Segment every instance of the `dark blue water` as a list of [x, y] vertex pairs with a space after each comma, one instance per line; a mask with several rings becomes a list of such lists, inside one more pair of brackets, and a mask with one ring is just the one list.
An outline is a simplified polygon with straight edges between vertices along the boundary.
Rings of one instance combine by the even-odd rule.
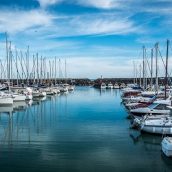
[[93, 88], [85, 87], [78, 87], [75, 92], [65, 95], [57, 96], [41, 100], [34, 101], [32, 105], [25, 108], [18, 109], [11, 115], [5, 113], [1, 113], [0, 118], [0, 171], [5, 172], [21, 172], [25, 171], [32, 172], [70, 171], [75, 172], [81, 171], [90, 172], [126, 171], [139, 172], [144, 171], [165, 172], [172, 171], [172, 160], [162, 156], [160, 143], [162, 138], [158, 136], [146, 135], [130, 129], [130, 121], [126, 118], [128, 114], [121, 103], [120, 94], [119, 90], [105, 91], [101, 92]]

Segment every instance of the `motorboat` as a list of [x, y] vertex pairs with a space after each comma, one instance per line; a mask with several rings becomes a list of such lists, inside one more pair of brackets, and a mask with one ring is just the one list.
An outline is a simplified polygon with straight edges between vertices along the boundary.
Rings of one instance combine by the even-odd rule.
[[40, 96], [40, 94], [39, 90], [34, 90], [32, 93], [33, 98], [36, 98]]
[[47, 95], [45, 91], [40, 91], [40, 93], [39, 97], [46, 97], [46, 95]]
[[55, 94], [59, 94], [60, 92], [60, 91], [59, 87], [53, 87], [53, 90]]
[[45, 89], [46, 94], [49, 95], [54, 95], [55, 93], [53, 89], [52, 88], [49, 88]]
[[141, 131], [154, 134], [170, 135], [172, 135], [172, 117], [166, 116], [164, 117], [157, 117], [152, 119], [150, 118], [149, 117], [141, 121], [140, 128]]
[[164, 138], [161, 143], [162, 152], [168, 157], [172, 157], [172, 137], [164, 137]]
[[69, 85], [68, 87], [68, 91], [74, 91], [75, 87], [74, 85]]
[[125, 104], [125, 107], [130, 110], [133, 109], [141, 108], [146, 107], [150, 106], [149, 105], [148, 103], [141, 103], [138, 102], [134, 103], [129, 103]]
[[120, 87], [117, 83], [112, 87], [115, 89], [119, 89]]
[[106, 89], [107, 87], [105, 83], [102, 83], [100, 87], [102, 89]]
[[37, 98], [44, 97], [46, 96], [46, 92], [41, 90], [34, 90], [32, 93], [33, 98]]
[[168, 104], [164, 102], [162, 103], [153, 103], [147, 107], [142, 107], [134, 109], [131, 109], [130, 112], [131, 113], [134, 115], [139, 116], [144, 116], [146, 114], [155, 114], [153, 115], [157, 114], [155, 115], [165, 114], [169, 114], [170, 112], [170, 110], [166, 107], [170, 104]]
[[170, 117], [170, 114], [166, 115], [152, 115], [148, 114], [142, 117], [138, 116], [133, 118], [132, 123], [132, 128], [137, 128], [135, 127], [140, 128], [141, 128], [141, 125], [144, 120], [150, 120], [148, 121], [153, 120], [164, 118], [169, 117]]
[[142, 90], [135, 90], [131, 88], [126, 88], [122, 90], [122, 96], [121, 94], [122, 99], [125, 98], [133, 96], [133, 97], [138, 96], [140, 95], [141, 91]]
[[27, 100], [32, 100], [33, 99], [32, 90], [30, 87], [27, 87], [24, 92], [24, 93], [26, 96], [26, 100], [29, 101]]
[[60, 84], [59, 87], [60, 92], [65, 93], [69, 92], [68, 91], [68, 87], [66, 86], [63, 85], [65, 84]]
[[139, 103], [137, 102], [142, 103], [146, 103], [150, 104], [151, 103], [155, 100], [156, 97], [155, 96], [151, 98], [149, 97], [135, 96], [130, 96], [128, 97], [123, 97], [122, 100], [126, 102], [133, 103]]
[[109, 83], [107, 87], [109, 89], [113, 89], [113, 84], [111, 83]]

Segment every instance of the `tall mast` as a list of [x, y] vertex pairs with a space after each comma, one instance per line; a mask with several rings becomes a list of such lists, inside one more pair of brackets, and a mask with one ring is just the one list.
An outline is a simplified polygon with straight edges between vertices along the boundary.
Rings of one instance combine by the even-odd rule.
[[57, 69], [56, 60], [56, 56], [55, 59], [55, 84], [56, 86], [57, 78]]
[[135, 85], [135, 62], [133, 60], [133, 81]]
[[135, 65], [135, 74], [136, 78], [135, 81], [136, 79], [136, 84], [138, 84], [138, 72], [137, 65]]
[[27, 49], [26, 63], [27, 67], [26, 65], [27, 71], [27, 84], [29, 84], [29, 78], [30, 80], [29, 73], [29, 45]]
[[37, 54], [37, 84], [39, 84], [39, 74], [38, 61], [38, 52]]
[[145, 49], [145, 53], [144, 51], [145, 56], [144, 60], [145, 58], [145, 67], [144, 71], [145, 75], [145, 90], [147, 87], [147, 58], [146, 53], [147, 55], [146, 51], [146, 47]]
[[51, 70], [52, 72], [52, 81], [51, 81], [53, 84], [54, 76], [54, 60], [52, 60]]
[[35, 58], [33, 54], [33, 82], [35, 85]]
[[44, 72], [44, 78], [43, 76], [44, 80], [44, 83], [46, 83], [46, 63], [45, 65], [46, 61], [44, 60], [46, 60], [44, 56], [43, 60], [43, 64]]
[[50, 66], [49, 71], [49, 80], [51, 84], [51, 75], [52, 77], [51, 68], [51, 61], [49, 59], [49, 68]]
[[18, 80], [18, 58], [17, 60], [18, 53], [16, 47], [15, 48], [16, 58], [16, 62], [17, 74], [17, 87], [19, 83]]
[[167, 44], [166, 55], [166, 64], [165, 77], [165, 100], [167, 97], [167, 93], [168, 79], [168, 63], [169, 49], [169, 40], [167, 40]]
[[142, 84], [141, 79], [142, 74], [142, 70], [141, 63], [139, 67], [140, 71], [140, 88]]
[[67, 72], [66, 65], [67, 65], [66, 62], [66, 58], [65, 60], [65, 81], [67, 84]]
[[156, 73], [155, 71], [156, 77], [156, 91], [158, 94], [158, 43], [156, 43], [155, 46], [155, 50], [156, 64]]
[[59, 80], [61, 76], [60, 77], [61, 69], [61, 60], [59, 58]]
[[42, 77], [43, 73], [42, 75], [43, 71], [42, 73], [42, 67], [43, 63], [42, 56], [41, 57], [41, 67], [40, 71], [41, 69], [40, 74], [40, 82], [42, 85], [42, 79], [43, 75]]
[[145, 46], [143, 46], [143, 89], [145, 89]]
[[11, 46], [11, 42], [10, 40], [9, 51], [9, 73], [11, 81], [12, 81], [12, 53]]
[[9, 57], [8, 46], [8, 42], [7, 33], [5, 33], [6, 37], [6, 52], [7, 66], [7, 80], [9, 89], [10, 91], [10, 82], [9, 69]]
[[150, 83], [151, 89], [152, 91], [153, 83], [153, 49], [151, 49], [151, 79]]

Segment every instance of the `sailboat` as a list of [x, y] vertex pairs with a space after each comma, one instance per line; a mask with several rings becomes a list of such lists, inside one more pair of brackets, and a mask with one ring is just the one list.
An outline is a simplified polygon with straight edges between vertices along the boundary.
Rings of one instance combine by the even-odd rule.
[[13, 98], [12, 97], [4, 96], [0, 95], [0, 106], [4, 106], [13, 105]]
[[[13, 104], [13, 100], [12, 96], [5, 94], [2, 92], [0, 96], [0, 106], [8, 105], [12, 105]], [[9, 61], [9, 55], [8, 46], [7, 33], [6, 35], [6, 50], [7, 64], [7, 77], [8, 83], [7, 81], [8, 85], [8, 89], [10, 90], [10, 75], [9, 70], [10, 68], [9, 63], [10, 59]]]

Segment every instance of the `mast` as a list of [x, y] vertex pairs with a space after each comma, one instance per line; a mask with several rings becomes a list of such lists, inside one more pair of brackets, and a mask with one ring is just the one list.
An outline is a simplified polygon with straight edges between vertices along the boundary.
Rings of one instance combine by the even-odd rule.
[[54, 76], [54, 60], [50, 61], [52, 62], [51, 68], [52, 74], [51, 86], [53, 84]]
[[65, 81], [67, 84], [67, 72], [66, 65], [67, 65], [66, 62], [66, 58], [65, 60]]
[[143, 89], [145, 89], [145, 46], [143, 46]]
[[142, 84], [141, 80], [142, 70], [141, 63], [139, 67], [140, 71], [140, 88]]
[[165, 76], [165, 100], [167, 97], [167, 93], [168, 79], [168, 63], [169, 49], [169, 40], [167, 40], [167, 44], [166, 55], [166, 63]]
[[156, 64], [156, 73], [155, 71], [156, 79], [156, 91], [158, 94], [158, 43], [156, 43], [155, 46], [155, 50]]
[[6, 52], [7, 66], [7, 81], [9, 90], [10, 92], [10, 82], [9, 69], [9, 57], [8, 46], [8, 42], [7, 33], [5, 33], [6, 37]]
[[10, 40], [9, 51], [9, 74], [11, 81], [13, 81], [12, 78], [12, 53], [11, 46], [11, 42]]
[[134, 85], [135, 83], [135, 62], [133, 60], [133, 77], [134, 75], [133, 80]]
[[41, 57], [41, 65], [40, 78], [40, 82], [42, 85], [42, 76], [43, 78], [42, 74], [43, 76], [42, 71], [42, 67], [43, 63], [42, 56]]
[[43, 60], [43, 64], [44, 72], [44, 78], [43, 76], [44, 80], [44, 83], [46, 83], [46, 66], [45, 61], [46, 63], [45, 58], [44, 56]]
[[36, 54], [37, 58], [37, 84], [39, 84], [39, 74], [38, 61], [38, 53]]
[[19, 83], [18, 80], [18, 61], [17, 57], [18, 55], [16, 47], [15, 48], [16, 59], [16, 63], [17, 75], [17, 87]]
[[56, 86], [57, 78], [57, 69], [56, 60], [56, 56], [55, 59], [55, 84]]
[[35, 58], [33, 54], [33, 82], [35, 85]]
[[146, 53], [147, 55], [146, 47], [145, 49], [145, 53], [144, 51], [145, 57], [145, 67], [144, 72], [145, 70], [144, 74], [145, 72], [145, 89], [147, 89], [147, 64], [148, 66], [147, 62], [147, 58]]
[[51, 79], [52, 75], [51, 70], [51, 61], [49, 59], [49, 68], [50, 66], [49, 71], [49, 80], [51, 84]]
[[61, 60], [59, 58], [59, 80], [60, 82], [60, 78], [61, 68]]
[[153, 83], [153, 49], [151, 49], [151, 79], [150, 83], [151, 89], [152, 91]]
[[30, 80], [29, 73], [29, 45], [27, 49], [26, 63], [27, 67], [26, 65], [27, 73], [27, 83], [29, 86], [29, 78]]

